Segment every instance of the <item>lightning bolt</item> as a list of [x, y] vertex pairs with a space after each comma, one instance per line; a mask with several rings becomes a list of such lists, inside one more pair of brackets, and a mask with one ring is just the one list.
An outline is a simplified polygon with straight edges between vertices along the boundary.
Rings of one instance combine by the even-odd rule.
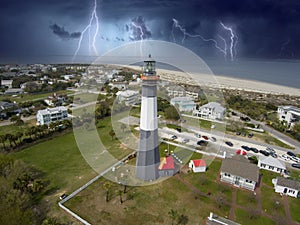
[[[81, 35], [78, 42], [77, 48], [72, 59], [73, 62], [74, 60], [78, 54], [79, 50], [80, 50], [83, 37], [88, 30], [89, 38], [89, 50], [92, 48], [94, 52], [94, 53], [97, 57], [99, 55], [96, 46], [96, 40], [99, 30], [99, 18], [97, 14], [97, 0], [94, 0], [94, 5], [92, 13], [90, 18], [89, 23], [83, 30], [81, 33]], [[91, 28], [93, 24], [93, 21], [95, 21], [96, 28], [92, 40], [92, 44], [90, 43], [91, 41], [91, 36], [90, 38], [91, 32]]]
[[199, 38], [204, 41], [207, 42], [213, 42], [216, 49], [218, 49], [222, 54], [223, 52], [225, 59], [227, 56], [227, 45], [225, 39], [219, 35], [219, 38], [225, 43], [223, 49], [221, 46], [220, 47], [218, 43], [215, 39], [209, 38], [204, 38], [202, 35], [198, 34], [193, 35], [193, 34], [188, 33], [184, 27], [179, 24], [178, 19], [177, 21], [174, 17], [173, 19], [172, 34], [174, 42], [176, 42], [174, 34], [174, 28], [178, 28], [183, 34], [183, 37], [181, 41], [183, 43], [187, 36], [188, 37], [195, 38]]
[[133, 21], [132, 20], [131, 25], [140, 31], [140, 42], [141, 40], [140, 45], [140, 54], [142, 58], [143, 55], [142, 46], [143, 42], [144, 38], [143, 40], [144, 33], [142, 27], [138, 25]]
[[238, 37], [235, 35], [232, 28], [224, 25], [222, 22], [220, 22], [221, 26], [226, 30], [230, 32], [230, 48], [229, 46], [230, 58], [232, 62], [234, 59], [235, 54], [236, 56], [236, 46]]
[[179, 29], [182, 33], [183, 37], [181, 41], [183, 44], [187, 36], [188, 37], [195, 38], [199, 38], [203, 41], [206, 42], [210, 42], [214, 43], [214, 47], [218, 50], [223, 54], [225, 59], [227, 59], [228, 51], [229, 51], [230, 59], [232, 62], [237, 54], [236, 46], [238, 38], [233, 31], [234, 30], [230, 27], [225, 26], [221, 21], [220, 23], [221, 25], [225, 30], [230, 31], [230, 43], [229, 47], [228, 47], [226, 39], [220, 35], [218, 35], [218, 38], [224, 43], [222, 47], [217, 40], [212, 38], [206, 38], [199, 34], [192, 34], [188, 33], [184, 27], [180, 25], [178, 21], [174, 18], [172, 19], [173, 23], [171, 34], [173, 38], [173, 41], [176, 42], [174, 31], [175, 28]]

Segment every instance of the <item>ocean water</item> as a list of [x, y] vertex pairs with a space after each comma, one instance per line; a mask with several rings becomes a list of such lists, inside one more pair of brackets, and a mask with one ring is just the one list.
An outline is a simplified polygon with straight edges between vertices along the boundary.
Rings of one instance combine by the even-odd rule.
[[269, 60], [271, 61], [263, 60], [247, 60], [245, 59], [232, 62], [227, 62], [224, 60], [204, 60], [213, 72], [215, 75], [219, 75], [229, 77], [260, 81], [291, 87], [298, 88], [300, 89], [300, 60]]

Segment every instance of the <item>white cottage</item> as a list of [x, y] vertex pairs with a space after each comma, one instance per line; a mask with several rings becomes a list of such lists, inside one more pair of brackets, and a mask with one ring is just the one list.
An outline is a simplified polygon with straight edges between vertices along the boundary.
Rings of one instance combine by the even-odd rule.
[[259, 168], [254, 164], [250, 163], [248, 159], [241, 155], [235, 155], [234, 157], [230, 158], [225, 158], [222, 162], [220, 174], [220, 180], [223, 182], [231, 184], [237, 187], [244, 188], [249, 190], [254, 191], [255, 187], [259, 180]]
[[189, 165], [189, 169], [190, 167], [193, 171], [193, 172], [197, 173], [195, 172], [205, 172], [206, 170], [206, 162], [204, 160], [200, 159], [196, 159], [194, 160], [190, 160]]
[[271, 171], [282, 174], [286, 173], [286, 168], [285, 164], [276, 158], [270, 157], [268, 157], [260, 156], [258, 162], [258, 167], [261, 169], [263, 169]]
[[274, 183], [274, 188], [276, 193], [280, 193], [282, 195], [287, 195], [292, 197], [299, 198], [300, 196], [300, 182], [293, 180], [281, 177], [278, 177], [272, 180], [273, 185]]

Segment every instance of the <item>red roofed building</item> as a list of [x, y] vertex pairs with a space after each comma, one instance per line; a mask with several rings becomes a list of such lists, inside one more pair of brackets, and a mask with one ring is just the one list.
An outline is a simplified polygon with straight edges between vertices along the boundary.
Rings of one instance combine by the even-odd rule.
[[206, 170], [206, 162], [204, 160], [200, 159], [196, 159], [194, 160], [190, 160], [189, 165], [189, 169], [190, 167], [193, 171], [194, 172], [205, 172]]
[[161, 158], [161, 161], [159, 166], [158, 169], [160, 177], [171, 176], [173, 176], [175, 171], [175, 167], [174, 160], [173, 156], [166, 156], [168, 157]]

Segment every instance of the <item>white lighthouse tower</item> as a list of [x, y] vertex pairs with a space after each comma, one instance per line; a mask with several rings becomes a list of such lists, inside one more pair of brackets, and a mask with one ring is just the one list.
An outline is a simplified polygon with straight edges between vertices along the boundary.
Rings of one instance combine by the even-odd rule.
[[160, 163], [160, 158], [158, 142], [158, 131], [157, 108], [157, 81], [159, 80], [159, 76], [156, 75], [155, 66], [155, 61], [151, 59], [151, 55], [149, 55], [149, 59], [145, 60], [143, 68], [143, 73], [141, 77], [142, 83], [142, 99], [141, 104], [140, 127], [140, 136], [138, 149], [137, 153], [136, 174], [137, 178], [146, 181], [151, 181], [156, 180], [159, 176], [158, 171], [158, 167]]

